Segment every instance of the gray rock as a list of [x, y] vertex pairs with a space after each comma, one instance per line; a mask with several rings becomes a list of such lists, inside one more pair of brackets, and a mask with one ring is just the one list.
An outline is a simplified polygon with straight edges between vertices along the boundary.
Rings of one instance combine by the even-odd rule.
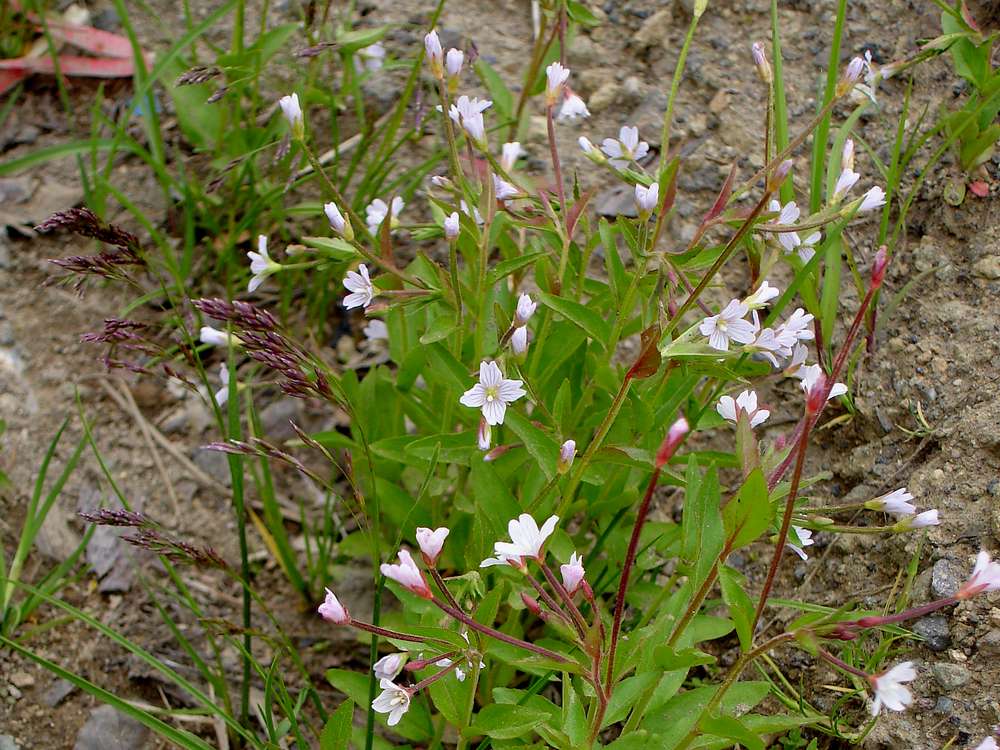
[[1000, 256], [996, 255], [992, 255], [980, 259], [973, 264], [972, 269], [975, 275], [990, 280], [995, 280], [1000, 279]]
[[289, 423], [290, 419], [298, 424], [301, 420], [302, 406], [301, 400], [287, 397], [270, 404], [261, 411], [260, 416], [261, 427], [265, 437], [271, 441], [281, 441], [291, 439], [296, 436]]
[[933, 595], [937, 598], [942, 598], [954, 595], [967, 577], [967, 572], [953, 561], [947, 558], [942, 558], [935, 563], [932, 569], [931, 588]]
[[73, 750], [134, 750], [142, 746], [148, 735], [148, 730], [140, 723], [109, 706], [100, 706], [94, 710], [77, 736]]
[[959, 664], [943, 663], [938, 663], [931, 666], [931, 671], [935, 679], [943, 690], [950, 691], [959, 688], [968, 683], [971, 678], [969, 671], [963, 666]]
[[194, 464], [204, 472], [218, 481], [226, 487], [230, 486], [231, 479], [228, 461], [226, 454], [216, 451], [198, 449], [194, 454], [193, 459]]
[[7, 734], [0, 735], [0, 750], [20, 750], [19, 746], [11, 735]]
[[924, 639], [927, 647], [933, 652], [943, 652], [951, 646], [951, 638], [949, 628], [948, 618], [940, 615], [932, 615], [919, 619], [914, 626], [913, 631]]
[[983, 654], [995, 657], [1000, 655], [1000, 629], [992, 628], [986, 635], [979, 639], [977, 644], [979, 652]]
[[54, 682], [43, 695], [42, 702], [49, 707], [55, 707], [76, 690], [76, 686], [64, 679], [59, 679]]
[[954, 702], [949, 698], [945, 696], [939, 696], [935, 705], [934, 712], [946, 715], [951, 715], [954, 709]]

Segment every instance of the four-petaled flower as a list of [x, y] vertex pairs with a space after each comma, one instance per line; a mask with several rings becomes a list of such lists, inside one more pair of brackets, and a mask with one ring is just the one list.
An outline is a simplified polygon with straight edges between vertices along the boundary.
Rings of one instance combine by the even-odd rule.
[[514, 185], [493, 174], [493, 181], [495, 196], [496, 200], [503, 202], [519, 195], [521, 191]]
[[329, 588], [327, 588], [324, 602], [319, 607], [317, 611], [323, 619], [338, 624], [348, 624], [351, 619], [347, 608], [342, 605], [337, 598]]
[[266, 235], [258, 235], [258, 252], [248, 252], [248, 256], [251, 262], [250, 269], [253, 275], [248, 284], [248, 292], [254, 292], [263, 282], [269, 276], [281, 270], [282, 266], [271, 259], [268, 253], [268, 241]]
[[562, 104], [557, 115], [557, 120], [572, 120], [578, 117], [589, 117], [590, 113], [583, 99], [567, 86], [564, 91], [564, 96]]
[[969, 579], [960, 589], [956, 596], [962, 599], [985, 592], [1000, 590], [1000, 563], [992, 561], [988, 552], [983, 550], [978, 553], [975, 566]]
[[757, 289], [743, 300], [743, 304], [750, 310], [754, 310], [763, 307], [772, 299], [780, 295], [780, 289], [769, 285], [768, 281], [765, 279]]
[[395, 726], [409, 709], [411, 697], [411, 693], [406, 689], [393, 683], [390, 679], [380, 679], [380, 686], [383, 692], [374, 699], [371, 705], [376, 712], [388, 714], [387, 726]]
[[768, 409], [758, 409], [758, 396], [753, 390], [745, 390], [734, 399], [727, 395], [722, 396], [717, 405], [717, 412], [726, 420], [737, 424], [740, 412], [746, 413], [749, 419], [749, 423], [752, 428], [758, 426], [768, 419], [770, 413]]
[[882, 188], [878, 186], [874, 186], [868, 190], [862, 199], [858, 209], [859, 213], [869, 212], [886, 204], [885, 194]]
[[482, 112], [493, 104], [491, 100], [481, 100], [463, 95], [458, 98], [456, 103], [450, 106], [449, 115], [455, 123], [464, 128], [473, 141], [479, 144], [485, 143], [485, 126]]
[[420, 548], [423, 559], [429, 565], [435, 565], [440, 554], [444, 543], [451, 530], [446, 527], [440, 527], [436, 529], [432, 529], [425, 527], [418, 527], [415, 532], [415, 537]]
[[881, 496], [865, 503], [865, 507], [872, 510], [877, 510], [897, 515], [913, 515], [916, 511], [915, 506], [908, 501], [914, 500], [914, 496], [903, 487]]
[[870, 676], [869, 680], [875, 693], [875, 697], [871, 707], [872, 716], [877, 716], [880, 712], [883, 705], [891, 710], [901, 711], [912, 703], [913, 697], [909, 690], [902, 684], [916, 679], [917, 673], [911, 662], [907, 661], [899, 664], [879, 675]]
[[[812, 391], [814, 387], [822, 381], [825, 382], [823, 370], [819, 364], [800, 366], [795, 373], [795, 377], [799, 378], [802, 390], [808, 394]], [[831, 388], [827, 398], [829, 400], [847, 393], [847, 386], [842, 383], [834, 383]]]
[[621, 126], [618, 139], [606, 138], [602, 141], [601, 151], [609, 157], [610, 164], [619, 169], [624, 169], [631, 163], [641, 159], [649, 152], [649, 146], [647, 142], [639, 140], [638, 128], [634, 126]]
[[347, 271], [343, 284], [351, 293], [346, 296], [343, 303], [346, 309], [352, 309], [358, 307], [368, 307], [372, 302], [375, 296], [375, 290], [370, 279], [369, 273], [365, 264], [360, 264], [358, 271]]
[[366, 208], [366, 222], [370, 231], [374, 233], [378, 231], [388, 215], [390, 218], [390, 229], [395, 228], [398, 224], [398, 216], [405, 206], [405, 203], [401, 197], [397, 196], [392, 199], [391, 204], [391, 217], [390, 214], [390, 208], [383, 199], [375, 198]]
[[[771, 200], [769, 204], [769, 211], [779, 213], [776, 223], [783, 226], [791, 226], [800, 218], [800, 210], [795, 202], [792, 201], [782, 206], [780, 202], [776, 200]], [[790, 253], [802, 243], [796, 231], [784, 231], [776, 233], [778, 241], [783, 248], [785, 253]]]
[[463, 405], [473, 408], [481, 408], [488, 425], [499, 425], [503, 423], [507, 405], [527, 394], [521, 380], [505, 379], [499, 367], [492, 361], [482, 361], [480, 368], [480, 381], [464, 393], [460, 400]]
[[582, 583], [585, 574], [585, 570], [582, 563], [582, 558], [575, 552], [573, 552], [568, 563], [560, 566], [563, 586], [569, 594], [575, 593]]
[[753, 342], [757, 333], [755, 326], [750, 322], [744, 319], [748, 312], [747, 306], [739, 300], [733, 298], [719, 314], [707, 317], [703, 320], [699, 327], [700, 332], [709, 339], [709, 346], [720, 351], [728, 351], [730, 340], [743, 344], [749, 344]]
[[400, 549], [398, 553], [399, 563], [395, 564], [382, 563], [380, 567], [381, 574], [395, 581], [408, 590], [417, 595], [432, 600], [433, 595], [421, 571], [413, 560], [408, 550]]
[[923, 528], [930, 526], [940, 525], [939, 512], [935, 508], [913, 515], [904, 516], [894, 527], [901, 531]]

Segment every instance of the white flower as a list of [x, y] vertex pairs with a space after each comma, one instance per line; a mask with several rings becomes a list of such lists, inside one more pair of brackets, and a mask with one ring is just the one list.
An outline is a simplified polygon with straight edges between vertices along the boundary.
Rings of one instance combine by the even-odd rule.
[[[824, 375], [822, 368], [819, 364], [801, 366], [794, 375], [800, 379], [801, 389], [808, 394], [814, 388]], [[842, 383], [834, 383], [826, 400], [830, 400], [846, 393], [848, 389], [846, 385]]]
[[435, 565], [440, 554], [444, 543], [451, 530], [446, 527], [440, 527], [433, 530], [426, 527], [420, 527], [416, 529], [415, 536], [425, 562], [429, 565]]
[[358, 307], [368, 307], [372, 302], [376, 293], [369, 276], [368, 270], [365, 264], [360, 264], [358, 271], [347, 271], [343, 284], [351, 293], [346, 296], [343, 303], [346, 309], [352, 309]]
[[[199, 339], [202, 343], [213, 346], [228, 346], [230, 342], [230, 337], [227, 332], [208, 326], [204, 326], [200, 328]], [[237, 338], [233, 335], [232, 340], [234, 344], [240, 343]]]
[[464, 52], [455, 48], [451, 48], [447, 53], [445, 63], [448, 74], [451, 78], [456, 78], [460, 75], [464, 61]]
[[784, 371], [785, 375], [790, 376], [794, 375], [805, 362], [808, 356], [808, 348], [802, 344], [796, 344], [792, 352], [791, 359]]
[[388, 340], [388, 327], [384, 321], [376, 319], [372, 319], [362, 329], [364, 334], [369, 341]]
[[[774, 367], [780, 367], [780, 361], [792, 355], [792, 351], [786, 342], [783, 337], [770, 328], [765, 328], [759, 332], [758, 336], [751, 346], [755, 350], [759, 351], [766, 358], [771, 362]], [[756, 312], [754, 312], [754, 320], [756, 324]]]
[[495, 174], [492, 174], [495, 196], [496, 200], [501, 201], [505, 201], [520, 194], [520, 190], [512, 184], [503, 180]]
[[462, 212], [468, 216], [472, 216], [477, 225], [482, 225], [484, 222], [482, 215], [477, 207], [473, 207], [471, 213], [468, 205], [464, 199], [460, 201], [460, 208]]
[[512, 170], [517, 160], [524, 152], [519, 142], [516, 141], [503, 144], [501, 154], [500, 163], [504, 170], [508, 172]]
[[519, 556], [498, 555], [494, 557], [484, 559], [480, 564], [481, 568], [503, 565], [508, 565], [514, 567], [523, 567], [523, 562]]
[[515, 325], [522, 326], [528, 322], [534, 313], [537, 307], [537, 303], [533, 302], [531, 298], [528, 294], [524, 293], [519, 296], [516, 308], [515, 317]]
[[433, 75], [439, 79], [443, 78], [443, 50], [438, 36], [436, 30], [432, 30], [424, 36], [424, 43], [427, 59]]
[[[769, 204], [769, 211], [778, 213], [776, 224], [787, 226], [791, 226], [800, 218], [800, 211], [796, 203], [792, 201], [782, 206], [778, 200], [771, 200]], [[776, 235], [778, 241], [783, 248], [785, 253], [790, 253], [802, 242], [796, 232], [777, 232]]]
[[503, 423], [507, 405], [527, 394], [521, 380], [505, 379], [497, 364], [492, 361], [482, 361], [480, 368], [480, 381], [464, 393], [460, 400], [463, 405], [473, 408], [481, 408], [484, 416], [489, 425], [499, 425]]
[[430, 178], [430, 183], [436, 187], [446, 189], [450, 189], [452, 185], [451, 181], [447, 177], [439, 175], [435, 175]]
[[939, 514], [937, 509], [931, 509], [912, 516], [906, 516], [898, 523], [902, 529], [917, 529], [932, 526], [940, 525]]
[[251, 261], [250, 270], [253, 275], [248, 284], [248, 292], [255, 292], [267, 277], [281, 270], [281, 265], [271, 259], [268, 253], [268, 241], [266, 235], [258, 235], [258, 252], [248, 252], [248, 256]]
[[911, 515], [915, 513], [916, 507], [908, 501], [914, 500], [914, 496], [903, 487], [881, 496], [870, 501], [864, 505], [869, 509], [882, 511], [888, 513], [899, 515]]
[[734, 400], [731, 396], [725, 395], [720, 398], [716, 408], [717, 412], [726, 420], [737, 423], [740, 412], [745, 412], [749, 418], [751, 428], [756, 427], [768, 419], [770, 412], [765, 409], [758, 409], [758, 396], [753, 390], [745, 390]]
[[750, 310], [757, 309], [766, 305], [772, 299], [780, 295], [780, 289], [770, 286], [766, 278], [757, 289], [750, 295], [743, 300], [743, 304]]
[[583, 580], [585, 574], [585, 570], [582, 564], [582, 557], [573, 552], [568, 563], [560, 566], [563, 586], [570, 595], [574, 594], [580, 586]]
[[445, 236], [448, 240], [452, 240], [458, 237], [460, 230], [460, 221], [458, 212], [454, 212], [444, 219], [444, 232]]
[[879, 68], [873, 62], [872, 54], [870, 50], [866, 50], [863, 61], [861, 58], [855, 58], [850, 62], [860, 61], [863, 65], [865, 71], [864, 76], [864, 83], [857, 83], [851, 91], [852, 99], [856, 101], [861, 101], [865, 98], [877, 105], [876, 94], [878, 84], [885, 76], [881, 75]]
[[571, 468], [574, 461], [576, 450], [576, 441], [569, 439], [564, 442], [560, 448], [557, 464], [557, 469], [560, 474], [564, 474]]
[[728, 351], [730, 339], [743, 344], [749, 344], [753, 342], [756, 336], [756, 329], [753, 324], [743, 319], [747, 315], [748, 309], [740, 300], [733, 299], [719, 314], [705, 318], [699, 326], [700, 333], [709, 338], [709, 346], [720, 351]]
[[376, 677], [380, 680], [393, 680], [402, 670], [408, 658], [408, 654], [404, 653], [394, 653], [381, 658], [373, 666], [373, 671]]
[[996, 740], [991, 737], [987, 737], [973, 750], [998, 750], [998, 746]]
[[871, 707], [871, 714], [876, 717], [880, 712], [883, 705], [891, 710], [901, 711], [912, 702], [913, 698], [908, 688], [904, 687], [902, 683], [909, 682], [915, 679], [917, 674], [911, 662], [907, 661], [897, 665], [886, 672], [869, 678], [875, 693], [875, 697]]
[[413, 560], [408, 550], [400, 549], [398, 553], [399, 563], [395, 564], [384, 563], [379, 566], [382, 574], [418, 596], [429, 599], [433, 598], [431, 591], [422, 573]]
[[553, 106], [559, 101], [563, 86], [567, 80], [570, 74], [570, 70], [561, 65], [559, 62], [552, 62], [546, 69], [546, 102], [548, 106]]
[[619, 139], [606, 138], [602, 143], [601, 149], [609, 158], [611, 164], [618, 169], [624, 169], [632, 162], [640, 160], [648, 153], [649, 147], [647, 142], [639, 140], [638, 128], [634, 126], [623, 126], [620, 130]]
[[794, 526], [792, 528], [795, 534], [801, 543], [801, 547], [790, 542], [786, 542], [786, 546], [797, 554], [803, 560], [807, 560], [808, 556], [802, 548], [815, 544], [812, 538], [812, 530]]
[[658, 183], [653, 182], [648, 188], [638, 183], [635, 186], [635, 202], [641, 214], [649, 214], [658, 206]]
[[860, 57], [855, 57], [850, 60], [842, 79], [842, 82], [849, 84], [853, 84], [860, 78], [864, 65], [864, 60]]
[[318, 607], [318, 612], [323, 619], [338, 624], [345, 624], [349, 623], [351, 619], [347, 609], [339, 601], [330, 589], [327, 588], [324, 602]]
[[[370, 231], [376, 233], [379, 229], [390, 212], [390, 208], [382, 199], [376, 198], [366, 207], [366, 222]], [[405, 206], [405, 203], [401, 197], [397, 196], [392, 199], [391, 208], [390, 229], [395, 228], [398, 224], [397, 218]]]
[[833, 199], [836, 202], [840, 200], [847, 194], [860, 178], [860, 174], [845, 167], [842, 171], [838, 178], [835, 188]]
[[454, 122], [465, 129], [468, 134], [475, 142], [480, 144], [485, 142], [485, 126], [482, 112], [493, 104], [491, 100], [482, 100], [462, 95], [449, 109], [449, 115]]
[[841, 165], [842, 169], [853, 170], [854, 166], [855, 150], [853, 139], [848, 138], [845, 142], [842, 150]]
[[523, 512], [518, 518], [510, 521], [507, 528], [512, 542], [495, 542], [494, 547], [495, 554], [499, 557], [512, 558], [529, 558], [540, 559], [541, 551], [546, 540], [554, 531], [559, 519], [554, 515], [549, 517], [540, 529], [531, 515]]
[[572, 120], [578, 117], [589, 117], [590, 113], [583, 99], [568, 88], [565, 91], [564, 99], [557, 116], [557, 120]]
[[366, 47], [359, 49], [357, 53], [365, 68], [370, 71], [376, 71], [382, 68], [386, 54], [386, 50], [380, 41]]
[[480, 451], [489, 451], [491, 444], [491, 427], [484, 417], [481, 418], [477, 432], [477, 444]]
[[279, 106], [293, 133], [296, 137], [300, 137], [304, 129], [304, 120], [297, 93], [291, 93], [293, 94], [284, 96], [279, 99]]
[[227, 403], [229, 395], [229, 391], [230, 373], [227, 364], [221, 364], [219, 371], [219, 378], [222, 386], [214, 395], [214, 402], [221, 408]]
[[343, 235], [347, 226], [346, 220], [336, 204], [332, 202], [329, 202], [324, 205], [324, 211], [332, 228], [339, 233]]
[[380, 685], [383, 692], [373, 700], [371, 706], [376, 712], [388, 714], [387, 724], [394, 727], [409, 709], [411, 696], [409, 691], [387, 679], [380, 679]]
[[519, 356], [525, 353], [528, 347], [528, 330], [526, 326], [518, 326], [514, 331], [511, 337], [511, 347], [514, 354]]
[[885, 205], [885, 194], [881, 187], [875, 186], [867, 191], [862, 200], [858, 208], [858, 212], [862, 213], [874, 210]]
[[798, 341], [812, 340], [814, 337], [814, 331], [809, 327], [814, 319], [813, 315], [805, 312], [804, 308], [796, 308], [791, 315], [778, 329], [778, 335], [787, 346], [792, 346]]
[[987, 551], [983, 550], [978, 553], [976, 563], [969, 579], [961, 588], [957, 594], [959, 598], [966, 598], [980, 593], [1000, 590], [1000, 563], [994, 562]]
[[817, 231], [804, 238], [797, 248], [797, 252], [803, 263], [808, 263], [815, 254], [814, 246], [821, 240], [822, 236], [821, 232]]

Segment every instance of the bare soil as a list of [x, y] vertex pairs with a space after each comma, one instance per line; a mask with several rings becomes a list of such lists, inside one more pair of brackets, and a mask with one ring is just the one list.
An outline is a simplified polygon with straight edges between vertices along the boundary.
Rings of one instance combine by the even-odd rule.
[[[834, 474], [813, 493], [820, 503], [864, 499], [906, 484], [924, 506], [940, 509], [943, 523], [922, 535], [882, 537], [819, 535], [810, 561], [788, 565], [780, 594], [836, 606], [848, 599], [880, 609], [918, 547], [921, 567], [911, 599], [921, 603], [965, 578], [977, 550], [1000, 545], [1000, 416], [996, 364], [1000, 355], [1000, 209], [996, 200], [997, 160], [986, 164], [990, 195], [952, 208], [941, 199], [943, 183], [956, 174], [950, 157], [929, 176], [908, 218], [908, 233], [890, 268], [874, 351], [856, 372], [857, 414], [822, 431], [807, 468]], [[197, 401], [155, 380], [106, 373], [96, 352], [78, 338], [121, 310], [128, 299], [109, 287], [92, 288], [82, 297], [52, 281], [48, 258], [88, 251], [76, 242], [27, 236], [24, 227], [83, 199], [74, 164], [69, 158], [34, 170], [20, 187], [30, 197], [0, 206], [9, 229], [0, 251], [0, 415], [8, 424], [1, 465], [13, 484], [0, 495], [0, 539], [12, 550], [43, 451], [66, 417], [72, 417], [54, 464], [61, 467], [82, 435], [76, 398], [115, 480], [132, 501], [187, 540], [213, 546], [230, 560], [238, 559], [224, 463], [197, 449], [214, 438]], [[688, 238], [734, 162], [746, 176], [761, 163], [762, 101], [748, 53], [751, 41], [769, 39], [767, 4], [748, 0], [710, 2], [691, 51], [673, 132], [690, 155], [679, 183], [678, 214], [669, 241], [676, 245]], [[585, 187], [599, 188], [596, 171], [578, 154], [576, 138], [615, 136], [621, 124], [634, 124], [657, 151], [665, 94], [689, 18], [684, 5], [631, 0], [592, 6], [604, 23], [573, 38], [568, 56], [577, 90], [589, 101], [592, 118], [558, 128], [566, 161]], [[864, 743], [869, 747], [931, 748], [976, 745], [1000, 720], [1000, 602], [994, 595], [961, 604], [948, 618], [946, 639], [912, 646], [907, 657], [918, 663], [915, 710], [885, 716]], [[21, 748], [70, 748], [96, 702], [76, 690], [51, 707], [52, 675], [22, 659], [0, 651], [0, 733], [10, 733]], [[72, 622], [34, 637], [30, 644], [44, 656], [125, 697], [159, 705], [182, 701], [119, 648]], [[529, 5], [521, 0], [455, 0], [444, 10], [441, 25], [447, 43], [471, 42], [517, 92], [532, 28]], [[102, 592], [96, 575], [85, 573], [63, 592], [67, 600], [162, 657], [185, 663], [150, 601], [157, 579], [151, 559], [136, 557], [121, 565], [141, 572], [119, 591]], [[780, 10], [792, 127], [809, 119], [826, 63], [835, 5], [828, 0], [792, 0]], [[931, 2], [850, 3], [844, 58], [871, 48], [882, 61], [901, 57], [938, 31], [937, 11]], [[70, 480], [29, 568], [29, 580], [66, 555], [84, 531], [74, 513], [111, 496], [111, 489], [89, 451]], [[5, 159], [78, 136], [81, 124], [65, 120], [53, 85], [37, 79], [29, 86], [1, 141]], [[418, 44], [429, 2], [376, 0], [364, 7], [366, 22], [399, 24], [386, 44], [399, 57]], [[959, 87], [946, 59], [923, 65], [917, 74], [912, 111], [952, 105]], [[798, 656], [780, 660], [790, 679], [821, 707], [833, 703], [841, 678]], [[207, 616], [238, 620], [238, 591], [214, 575], [184, 571]], [[881, 112], [864, 122], [864, 138], [884, 157], [901, 104], [904, 83], [889, 80], [880, 92]], [[152, 180], [139, 163], [125, 158], [113, 177], [163, 227], [167, 215]], [[157, 22], [135, 13], [140, 38], [153, 50], [165, 48], [180, 5], [156, 1]], [[251, 538], [259, 591], [273, 600], [290, 599], [257, 534]], [[330, 632], [292, 603], [279, 617], [305, 645]], [[535, 110], [523, 141], [539, 181], [545, 178], [544, 123]], [[773, 392], [771, 438], [794, 417], [791, 387]], [[366, 665], [360, 649], [340, 648], [313, 656], [316, 672], [339, 663]], [[866, 268], [877, 227], [868, 223], [853, 228], [849, 238]], [[289, 417], [322, 419], [276, 399], [270, 429], [280, 432]], [[156, 448], [164, 465], [158, 466], [142, 426], [145, 421], [164, 435], [180, 458]], [[745, 573], [758, 586], [768, 561], [762, 550], [745, 561]], [[129, 86], [115, 83], [104, 91], [108, 108], [128, 100]], [[83, 112], [98, 89], [84, 82], [70, 92]], [[387, 72], [375, 85], [390, 101], [399, 77]], [[736, 267], [725, 279], [730, 290], [742, 291], [747, 281]], [[284, 4], [275, 2], [270, 21], [292, 20]], [[857, 299], [847, 292], [841, 302], [845, 319], [855, 310]], [[862, 155], [859, 170], [871, 182], [876, 171]], [[289, 475], [282, 478], [291, 496], [304, 491]], [[56, 615], [44, 607], [30, 624], [39, 625]], [[611, 207], [616, 197], [600, 192], [594, 203]], [[361, 612], [365, 595], [360, 584], [354, 594]], [[890, 316], [885, 302], [903, 296]], [[212, 737], [211, 726], [193, 727]], [[804, 169], [795, 182], [804, 191]], [[152, 738], [142, 747], [164, 746]]]

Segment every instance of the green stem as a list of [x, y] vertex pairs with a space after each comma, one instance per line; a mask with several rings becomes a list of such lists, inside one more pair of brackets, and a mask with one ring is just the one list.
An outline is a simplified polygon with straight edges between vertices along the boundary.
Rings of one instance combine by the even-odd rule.
[[[830, 116], [824, 116], [819, 123], [813, 141], [812, 168], [810, 192], [810, 212], [818, 211], [823, 201], [824, 167], [826, 163], [826, 153], [830, 124]], [[835, 99], [840, 65], [840, 52], [846, 12], [847, 0], [838, 0], [836, 20], [830, 50], [826, 83], [823, 100], [824, 108]]]
[[[685, 69], [686, 59], [701, 13], [696, 9], [688, 28], [673, 74], [668, 102], [664, 117], [661, 135], [661, 153], [669, 155], [669, 141], [672, 124], [674, 106], [678, 95], [680, 83]], [[669, 164], [669, 160], [665, 158], [661, 163], [664, 169]]]

